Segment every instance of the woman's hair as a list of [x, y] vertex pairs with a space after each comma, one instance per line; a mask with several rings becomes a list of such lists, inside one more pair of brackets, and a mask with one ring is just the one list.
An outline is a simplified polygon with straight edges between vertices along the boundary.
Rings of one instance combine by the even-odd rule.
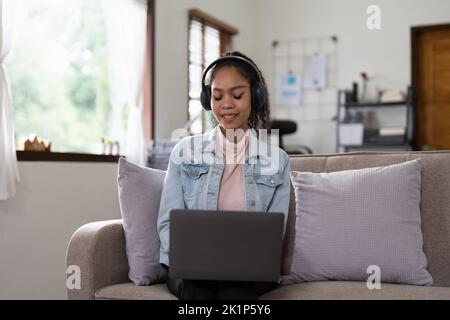
[[[250, 115], [248, 121], [248, 127], [256, 130], [259, 129], [270, 129], [270, 109], [269, 96], [265, 80], [261, 72], [260, 71], [261, 78], [267, 98], [261, 109], [253, 108], [253, 101]], [[256, 74], [254, 69], [250, 66], [246, 64], [234, 61], [225, 61], [219, 63], [215, 66], [214, 66], [207, 83], [211, 84], [215, 77], [217, 72], [222, 69], [228, 67], [233, 67], [249, 82], [251, 89], [255, 83], [258, 79], [258, 75]], [[238, 56], [250, 61], [256, 66], [256, 64], [248, 57], [241, 53], [237, 51], [229, 51], [222, 55], [222, 57], [231, 56]]]

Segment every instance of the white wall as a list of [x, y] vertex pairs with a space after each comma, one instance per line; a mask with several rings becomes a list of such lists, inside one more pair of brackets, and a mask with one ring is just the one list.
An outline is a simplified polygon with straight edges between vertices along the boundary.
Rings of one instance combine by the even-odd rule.
[[22, 182], [18, 185], [17, 195], [12, 199], [0, 202], [0, 299], [66, 299], [65, 275], [65, 257], [68, 241], [75, 230], [83, 224], [94, 221], [120, 218], [120, 212], [117, 194], [117, 164], [101, 163], [40, 162], [19, 162], [19, 170]]
[[[272, 67], [270, 53], [272, 40], [278, 39], [326, 36], [335, 34], [339, 36], [338, 52], [338, 88], [350, 88], [352, 81], [360, 81], [359, 72], [364, 71], [375, 77], [374, 82], [385, 88], [406, 90], [406, 86], [410, 84], [411, 65], [410, 58], [410, 26], [425, 25], [450, 22], [450, 0], [338, 0], [261, 0], [258, 7], [257, 20], [257, 60], [262, 62], [260, 66], [269, 76]], [[295, 119], [299, 125], [299, 131], [285, 140], [289, 144], [303, 144], [310, 145], [316, 153], [327, 153], [335, 151], [335, 123], [329, 120], [335, 113], [335, 105], [318, 110], [314, 107], [304, 110], [280, 108], [273, 109], [273, 116]], [[373, 3], [381, 8], [381, 31], [369, 31], [366, 26], [367, 15], [366, 8]], [[399, 109], [387, 125], [394, 125], [404, 113]], [[274, 82], [268, 76], [270, 85]]]
[[251, 56], [256, 56], [255, 48], [256, 42], [255, 16], [254, 11], [257, 0], [229, 0], [225, 1], [213, 0], [157, 0], [155, 5], [156, 13], [156, 34], [155, 39], [156, 43], [155, 98], [155, 138], [170, 138], [173, 130], [184, 126], [188, 120], [187, 100], [188, 96], [188, 10], [195, 8], [199, 9], [239, 29], [239, 34], [234, 37], [234, 47]]

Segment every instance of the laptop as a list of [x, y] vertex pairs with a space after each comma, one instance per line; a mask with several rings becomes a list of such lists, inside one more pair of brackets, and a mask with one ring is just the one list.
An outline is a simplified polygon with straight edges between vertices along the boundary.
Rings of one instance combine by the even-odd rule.
[[170, 216], [170, 228], [169, 277], [196, 280], [247, 281], [278, 282], [280, 277], [284, 215], [280, 213], [275, 213], [239, 211], [221, 211], [173, 209]]

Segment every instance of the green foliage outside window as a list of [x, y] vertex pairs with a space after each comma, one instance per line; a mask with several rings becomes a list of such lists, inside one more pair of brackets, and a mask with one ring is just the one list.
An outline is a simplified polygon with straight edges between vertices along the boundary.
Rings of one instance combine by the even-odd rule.
[[[7, 58], [5, 69], [10, 83], [12, 97], [16, 143], [34, 133], [41, 137], [52, 141], [52, 151], [65, 152], [96, 152], [102, 137], [107, 137], [111, 121], [110, 117], [111, 107], [108, 79], [106, 21], [103, 6], [109, 2], [96, 0], [73, 0], [69, 1], [49, 0], [21, 0], [25, 14], [24, 19], [16, 28], [14, 36], [13, 49]], [[126, 127], [126, 111], [122, 120]]]

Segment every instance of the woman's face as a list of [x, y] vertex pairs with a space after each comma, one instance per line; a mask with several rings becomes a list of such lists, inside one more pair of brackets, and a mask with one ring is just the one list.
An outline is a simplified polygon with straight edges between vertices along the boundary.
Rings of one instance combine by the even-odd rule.
[[240, 128], [246, 131], [248, 121], [251, 111], [251, 92], [249, 82], [233, 67], [224, 67], [216, 72], [211, 85], [211, 104], [213, 113], [220, 126], [224, 129], [236, 129]]

